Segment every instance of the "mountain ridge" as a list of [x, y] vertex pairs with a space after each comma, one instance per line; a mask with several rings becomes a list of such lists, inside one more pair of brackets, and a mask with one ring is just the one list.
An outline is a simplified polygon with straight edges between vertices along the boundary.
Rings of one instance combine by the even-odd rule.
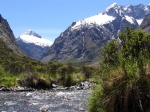
[[3, 18], [1, 14], [0, 15], [0, 38], [7, 44], [8, 48], [9, 48], [16, 54], [20, 56], [27, 56], [19, 47], [17, 43], [14, 35], [13, 32], [10, 27], [9, 24], [6, 19]]
[[[150, 7], [147, 5], [143, 5], [141, 4], [133, 6], [135, 5], [122, 6], [115, 3], [108, 7], [104, 12], [97, 15], [74, 22], [63, 32], [60, 35], [55, 41], [53, 45], [50, 48], [48, 52], [44, 54], [41, 60], [42, 62], [46, 62], [55, 60], [60, 61], [65, 63], [70, 62], [83, 64], [87, 63], [91, 63], [95, 62], [99, 60], [100, 51], [107, 42], [118, 37], [118, 34], [126, 28], [126, 26], [130, 26], [133, 28], [131, 29], [136, 29], [147, 14], [150, 13]], [[141, 16], [137, 14], [142, 13]]]

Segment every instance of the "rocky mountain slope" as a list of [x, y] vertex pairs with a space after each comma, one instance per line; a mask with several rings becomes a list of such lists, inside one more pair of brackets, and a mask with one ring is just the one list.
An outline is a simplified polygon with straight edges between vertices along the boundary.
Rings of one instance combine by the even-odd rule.
[[101, 48], [109, 41], [118, 37], [116, 36], [127, 27], [125, 26], [130, 26], [134, 29], [136, 29], [141, 23], [144, 17], [149, 13], [150, 13], [150, 5], [141, 5], [143, 4], [135, 5], [122, 6], [115, 3], [110, 6], [102, 13], [100, 13], [94, 16], [87, 18], [81, 20], [76, 22], [73, 22], [71, 26], [70, 26], [63, 32], [60, 35], [55, 41], [53, 45], [50, 48], [48, 52], [44, 54], [41, 61], [43, 62], [47, 62], [50, 60], [57, 60], [63, 62], [72, 62], [76, 64], [86, 64], [96, 62], [99, 60], [100, 52]]
[[139, 27], [139, 29], [141, 29], [148, 33], [150, 33], [150, 14], [148, 15], [147, 15]]
[[17, 38], [17, 42], [21, 49], [25, 52], [26, 52], [27, 55], [34, 59], [39, 60], [40, 60], [41, 56], [49, 49], [52, 44], [52, 42], [43, 38], [39, 35], [33, 31], [31, 30], [30, 30], [26, 32], [19, 37]]
[[21, 50], [16, 42], [16, 40], [14, 36], [13, 32], [10, 27], [6, 19], [4, 19], [0, 14], [0, 37], [5, 43], [8, 47], [9, 48], [16, 54], [20, 56], [26, 56], [26, 54]]

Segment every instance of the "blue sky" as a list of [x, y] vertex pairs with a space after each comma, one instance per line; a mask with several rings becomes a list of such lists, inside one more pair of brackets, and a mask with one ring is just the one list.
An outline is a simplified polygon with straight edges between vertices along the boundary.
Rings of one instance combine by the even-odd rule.
[[120, 5], [127, 5], [131, 4], [136, 5], [141, 3], [142, 4], [147, 5], [145, 4], [150, 4], [150, 0], [115, 0], [117, 1], [111, 0], [108, 1], [104, 0], [1, 0], [0, 7], [0, 13], [9, 23], [13, 31], [15, 36], [17, 37], [26, 31], [31, 29], [39, 34], [43, 37], [48, 39], [52, 41], [59, 36], [61, 32], [62, 32], [69, 26], [70, 26], [73, 21], [77, 21], [97, 14], [102, 12], [109, 6], [113, 3], [115, 2]]

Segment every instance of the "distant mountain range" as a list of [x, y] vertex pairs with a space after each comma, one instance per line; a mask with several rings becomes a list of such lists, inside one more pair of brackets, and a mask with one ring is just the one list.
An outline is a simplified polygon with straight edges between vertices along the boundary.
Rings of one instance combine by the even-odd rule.
[[74, 22], [63, 32], [60, 35], [54, 42], [54, 43], [43, 38], [32, 30], [30, 30], [26, 32], [16, 39], [6, 19], [4, 19], [0, 14], [0, 38], [8, 47], [7, 51], [9, 48], [11, 52], [7, 54], [15, 53], [19, 56], [23, 57], [28, 55], [34, 59], [39, 60], [46, 63], [46, 62], [51, 61], [59, 61], [64, 63], [71, 62], [78, 65], [79, 63], [80, 65], [87, 64], [94, 64], [99, 62], [100, 58], [100, 51], [103, 47], [105, 45], [110, 41], [114, 39], [118, 38], [118, 34], [126, 28], [126, 26], [130, 26], [134, 29], [140, 28], [147, 32], [150, 32], [150, 14], [150, 5], [144, 5], [140, 4], [138, 5], [134, 5], [122, 6], [115, 3], [110, 6], [103, 12], [91, 17], [80, 20], [81, 21]]
[[42, 57], [41, 61], [43, 62], [47, 62], [51, 60], [55, 60], [60, 61], [65, 63], [70, 62], [72, 62], [76, 64], [85, 64], [96, 63], [99, 61], [100, 51], [107, 42], [113, 39], [114, 39], [118, 38], [118, 34], [126, 28], [126, 26], [130, 26], [133, 28], [131, 29], [136, 29], [141, 23], [146, 15], [150, 13], [150, 5], [145, 5], [141, 4], [137, 5], [130, 5], [126, 6], [118, 5], [117, 3], [113, 3], [112, 5], [107, 8], [106, 9], [103, 13], [100, 13], [94, 16], [80, 20], [81, 21], [74, 22], [63, 32], [60, 35], [55, 41], [48, 51]]
[[31, 30], [29, 30], [23, 34], [19, 37], [17, 38], [17, 42], [21, 49], [29, 56], [34, 59], [39, 60], [40, 60], [41, 56], [49, 49], [52, 44], [52, 42], [48, 40], [43, 38], [39, 35], [33, 31]]

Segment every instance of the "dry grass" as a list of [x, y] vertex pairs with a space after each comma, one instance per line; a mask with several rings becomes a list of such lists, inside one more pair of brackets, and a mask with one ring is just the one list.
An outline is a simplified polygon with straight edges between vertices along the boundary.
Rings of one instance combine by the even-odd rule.
[[[140, 77], [127, 77], [121, 67], [116, 70], [114, 70], [110, 71], [109, 79], [105, 82], [104, 83], [102, 87], [104, 88], [99, 90], [101, 91], [96, 90], [92, 96], [91, 95], [92, 103], [89, 104], [89, 111], [91, 112], [95, 111], [93, 112], [150, 112], [150, 67], [148, 64], [144, 69], [145, 72], [143, 76], [141, 75], [138, 76]], [[137, 75], [136, 73], [135, 75]]]
[[110, 79], [106, 84], [104, 88], [105, 88], [104, 91], [105, 97], [104, 95], [103, 99], [104, 97], [103, 102], [104, 100], [103, 104], [105, 108], [106, 112], [148, 112], [150, 108], [150, 90], [149, 86], [150, 80], [149, 66], [147, 66], [145, 70], [145, 76], [140, 76], [137, 80], [136, 76], [135, 79], [127, 79], [127, 78], [124, 73], [122, 69], [119, 69], [116, 71], [111, 72]]

